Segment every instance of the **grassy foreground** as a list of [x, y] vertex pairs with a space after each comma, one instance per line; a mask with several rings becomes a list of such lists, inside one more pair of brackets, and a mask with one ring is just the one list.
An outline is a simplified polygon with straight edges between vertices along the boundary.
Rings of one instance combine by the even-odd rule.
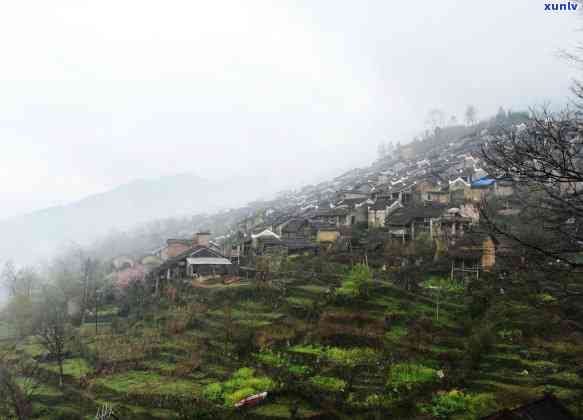
[[[576, 332], [566, 333], [555, 304], [513, 294], [510, 287], [505, 295], [491, 298], [488, 306], [476, 314], [476, 295], [463, 290], [453, 290], [441, 295], [438, 315], [434, 289], [422, 289], [412, 293], [398, 288], [387, 280], [374, 280], [363, 297], [331, 292], [332, 281], [286, 277], [266, 284], [247, 283], [191, 289], [174, 301], [164, 299], [140, 315], [118, 316], [116, 306], [102, 308], [109, 322], [89, 323], [76, 328], [63, 368], [66, 381], [61, 389], [58, 385], [58, 365], [44, 356], [45, 350], [34, 336], [21, 341], [14, 348], [9, 340], [2, 343], [15, 357], [24, 355], [36, 361], [39, 381], [33, 392], [34, 419], [92, 419], [100, 406], [110, 404], [120, 419], [254, 418], [259, 419], [312, 418], [445, 418], [464, 419], [479, 418], [503, 407], [511, 407], [552, 391], [576, 414], [582, 412], [583, 382], [580, 369], [583, 358], [583, 336]], [[255, 407], [236, 409], [232, 405], [244, 397], [269, 390], [268, 400]]]

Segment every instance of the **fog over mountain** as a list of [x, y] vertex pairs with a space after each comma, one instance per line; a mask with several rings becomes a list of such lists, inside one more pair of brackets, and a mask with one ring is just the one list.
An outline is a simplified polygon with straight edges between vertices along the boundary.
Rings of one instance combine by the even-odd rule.
[[558, 51], [574, 46], [579, 14], [548, 14], [542, 2], [526, 0], [471, 3], [458, 0], [438, 2], [391, 2], [371, 0], [361, 4], [347, 1], [247, 2], [195, 2], [176, 0], [162, 3], [131, 1], [79, 1], [38, 2], [33, 9], [27, 2], [11, 3], [0, 16], [3, 63], [0, 69], [0, 260], [46, 254], [54, 245], [69, 241], [86, 241], [94, 235], [155, 218], [216, 209], [238, 204], [289, 186], [299, 186], [341, 170], [368, 164], [374, 159], [379, 142], [406, 143], [427, 128], [427, 111], [437, 108], [461, 123], [466, 105], [475, 104], [479, 118], [494, 114], [499, 106], [518, 110], [549, 101], [556, 105], [564, 104], [574, 70], [556, 57]]
[[268, 197], [281, 187], [281, 183], [273, 182], [276, 178], [247, 176], [235, 177], [219, 181], [212, 181], [193, 174], [186, 173], [178, 175], [151, 179], [143, 179], [128, 183], [106, 192], [89, 196], [83, 199], [66, 205], [52, 207], [22, 215], [0, 220], [0, 254], [3, 260], [12, 259], [20, 263], [34, 262], [41, 258], [49, 257], [72, 244], [85, 245], [112, 230], [128, 229], [141, 223], [158, 219], [192, 215], [198, 213], [213, 212], [235, 206], [242, 206], [253, 198]]

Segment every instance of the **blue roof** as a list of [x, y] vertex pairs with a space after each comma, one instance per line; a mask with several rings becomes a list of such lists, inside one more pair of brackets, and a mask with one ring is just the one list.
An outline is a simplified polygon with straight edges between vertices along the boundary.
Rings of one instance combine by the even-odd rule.
[[489, 186], [494, 184], [495, 183], [495, 179], [487, 177], [483, 177], [478, 180], [472, 183], [472, 186], [480, 187], [483, 186]]

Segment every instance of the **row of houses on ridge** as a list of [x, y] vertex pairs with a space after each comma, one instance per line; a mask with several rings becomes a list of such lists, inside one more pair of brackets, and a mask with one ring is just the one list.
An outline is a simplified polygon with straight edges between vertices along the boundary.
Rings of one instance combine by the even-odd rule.
[[490, 269], [496, 262], [495, 254], [502, 254], [500, 242], [480, 231], [480, 205], [488, 197], [497, 197], [500, 201], [510, 203], [513, 193], [512, 182], [504, 178], [490, 177], [480, 156], [480, 145], [490, 138], [486, 129], [477, 135], [455, 139], [445, 145], [430, 147], [423, 153], [404, 152], [411, 145], [396, 150], [394, 155], [379, 159], [369, 167], [353, 169], [329, 181], [307, 186], [297, 191], [284, 191], [271, 201], [250, 203], [247, 208], [237, 210], [243, 216], [223, 234], [211, 239], [211, 232], [201, 231], [189, 238], [171, 238], [149, 256], [159, 262], [148, 269], [150, 277], [160, 279], [185, 278], [197, 278], [235, 273], [239, 265], [252, 264], [255, 258], [267, 255], [317, 254], [332, 249], [338, 252], [351, 251], [382, 251], [387, 244], [406, 247], [409, 242], [421, 239], [439, 241], [450, 257], [461, 261], [463, 267], [472, 266], [482, 269]]

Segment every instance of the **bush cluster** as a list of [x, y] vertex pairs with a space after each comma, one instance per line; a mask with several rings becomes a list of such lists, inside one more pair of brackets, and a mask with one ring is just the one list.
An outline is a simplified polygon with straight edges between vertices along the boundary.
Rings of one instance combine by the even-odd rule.
[[465, 419], [471, 420], [481, 418], [496, 411], [497, 405], [493, 394], [479, 394], [475, 395], [467, 394], [459, 390], [454, 389], [448, 392], [443, 392], [436, 395], [432, 398], [431, 404], [422, 404], [420, 408], [422, 412], [430, 414], [435, 418], [444, 419], [450, 418], [454, 415], [463, 414]]
[[238, 370], [233, 374], [229, 380], [223, 383], [216, 382], [208, 385], [204, 388], [202, 394], [205, 399], [218, 403], [222, 403], [227, 407], [233, 407], [239, 401], [250, 396], [266, 391], [272, 390], [276, 388], [276, 383], [267, 377], [258, 377], [254, 376], [254, 369], [245, 367]]

